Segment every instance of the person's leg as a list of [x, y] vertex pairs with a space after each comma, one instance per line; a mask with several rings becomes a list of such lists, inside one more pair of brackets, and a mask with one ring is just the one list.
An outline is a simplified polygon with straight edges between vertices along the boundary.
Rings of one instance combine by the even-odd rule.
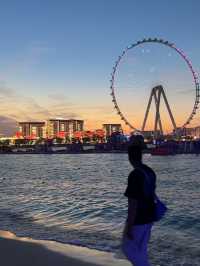
[[143, 262], [143, 263], [145, 263], [140, 265], [144, 265], [146, 266], [146, 265], [150, 266], [150, 263], [148, 261], [148, 245], [151, 234], [151, 232], [152, 224], [145, 224], [143, 227], [143, 233], [142, 231], [139, 245], [142, 256]]
[[150, 224], [147, 224], [143, 225], [137, 225], [133, 227], [133, 240], [132, 240], [125, 238], [124, 240], [123, 247], [123, 251], [125, 254], [128, 260], [135, 266], [150, 266], [149, 261], [148, 263], [147, 247], [150, 236], [151, 229], [152, 225]]

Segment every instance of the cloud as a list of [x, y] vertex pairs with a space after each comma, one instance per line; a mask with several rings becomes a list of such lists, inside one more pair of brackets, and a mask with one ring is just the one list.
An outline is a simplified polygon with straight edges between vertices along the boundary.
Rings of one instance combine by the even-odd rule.
[[193, 89], [183, 89], [185, 90], [181, 89], [176, 91], [180, 94], [194, 94], [195, 90]]
[[35, 99], [31, 97], [26, 97], [24, 95], [22, 100], [24, 104], [24, 109], [29, 110], [29, 112], [32, 120], [33, 118], [34, 120], [34, 116], [37, 120], [37, 117], [40, 117], [40, 119], [45, 119], [50, 116], [51, 116], [51, 111], [48, 109], [44, 107], [37, 103]]
[[46, 60], [47, 56], [49, 57], [54, 54], [55, 50], [55, 48], [50, 47], [47, 43], [39, 41], [34, 41], [29, 43], [19, 52], [19, 53], [14, 56], [12, 62], [8, 63], [6, 67], [5, 66], [3, 72], [2, 70], [4, 76], [8, 76], [12, 75], [17, 76], [21, 74], [24, 75], [28, 72], [33, 69], [41, 63], [42, 61]]
[[13, 136], [13, 135], [17, 130], [17, 121], [11, 118], [4, 116], [0, 116], [0, 136]]
[[6, 87], [5, 83], [2, 82], [2, 86], [0, 83], [0, 113], [8, 117], [16, 119], [18, 121], [25, 121], [32, 120], [30, 121], [42, 120], [46, 120], [49, 118], [57, 117], [72, 118], [81, 118], [81, 116], [76, 109], [75, 105], [69, 102], [68, 98], [64, 95], [60, 94], [55, 94], [49, 95], [47, 101], [43, 101], [43, 105], [39, 104], [33, 97], [25, 96], [27, 95], [22, 95], [18, 93], [13, 89]]
[[48, 95], [48, 99], [52, 100], [50, 101], [56, 101], [54, 102], [59, 101], [68, 101], [67, 97], [65, 95], [58, 93], [53, 93]]
[[[29, 121], [42, 121], [46, 120], [50, 118], [62, 117], [66, 119], [81, 119], [85, 121], [85, 128], [93, 129], [96, 128], [101, 128], [103, 123], [116, 121], [120, 119], [116, 114], [112, 105], [100, 103], [95, 104], [92, 100], [91, 103], [87, 98], [87, 102], [78, 102], [73, 103], [66, 94], [59, 93], [55, 93], [47, 95], [47, 97], [41, 99], [41, 103], [34, 98], [29, 96], [20, 94], [13, 89], [6, 86], [4, 82], [0, 82], [0, 113], [3, 117], [7, 117], [7, 119], [11, 119], [10, 121]], [[12, 135], [16, 131], [14, 127], [9, 127], [9, 132], [13, 131]], [[8, 125], [6, 123], [2, 124], [0, 121], [0, 126], [4, 128]]]
[[0, 81], [0, 100], [6, 100], [4, 99], [11, 100], [16, 99], [17, 95], [15, 91], [12, 89], [6, 86], [4, 82], [2, 81]]
[[38, 64], [43, 60], [46, 55], [48, 55], [54, 51], [56, 49], [51, 48], [44, 42], [38, 41], [34, 41], [36, 42], [31, 42], [26, 49], [24, 55], [21, 59], [22, 66], [28, 67], [26, 66], [32, 66]]
[[48, 100], [49, 100], [46, 107], [49, 110], [51, 110], [51, 114], [55, 117], [63, 117], [68, 119], [72, 118], [73, 119], [81, 119], [82, 115], [81, 114], [80, 106], [71, 102], [69, 98], [65, 95], [60, 93], [53, 93], [48, 95]]

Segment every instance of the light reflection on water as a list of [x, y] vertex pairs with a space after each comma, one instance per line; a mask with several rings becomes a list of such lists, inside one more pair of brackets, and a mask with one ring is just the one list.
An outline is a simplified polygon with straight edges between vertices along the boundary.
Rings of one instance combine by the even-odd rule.
[[[73, 155], [0, 155], [0, 211], [1, 229], [9, 230], [21, 235], [45, 239], [53, 239], [64, 242], [78, 244], [98, 249], [112, 251], [118, 254], [121, 233], [126, 215], [127, 202], [123, 195], [126, 185], [128, 173], [131, 169], [126, 154], [77, 154]], [[158, 176], [157, 185], [157, 190], [162, 199], [167, 203], [169, 211], [165, 219], [160, 223], [156, 224], [153, 230], [150, 248], [150, 255], [153, 264], [164, 265], [199, 265], [198, 261], [200, 252], [198, 244], [199, 222], [199, 172], [200, 168], [199, 157], [192, 155], [183, 155], [164, 157], [154, 157], [146, 155], [144, 161], [154, 168]]]

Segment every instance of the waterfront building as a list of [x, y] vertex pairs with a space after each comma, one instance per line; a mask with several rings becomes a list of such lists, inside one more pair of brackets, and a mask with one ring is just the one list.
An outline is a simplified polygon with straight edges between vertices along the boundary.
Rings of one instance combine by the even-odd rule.
[[188, 136], [194, 138], [200, 138], [200, 126], [196, 127], [190, 128], [184, 128], [184, 136]]
[[49, 119], [47, 122], [47, 136], [50, 138], [56, 137], [60, 137], [60, 136], [64, 137], [68, 135], [72, 137], [74, 132], [81, 131], [83, 131], [84, 123], [84, 121], [83, 120], [67, 119], [58, 118], [54, 119]]
[[149, 139], [154, 137], [154, 131], [142, 131], [142, 134], [145, 139]]
[[142, 131], [142, 134], [145, 139], [150, 139], [154, 138], [155, 135], [157, 138], [158, 138], [162, 136], [162, 132], [160, 130], [154, 131], [149, 130], [147, 131]]
[[18, 122], [19, 130], [19, 135], [24, 138], [29, 139], [45, 138], [46, 136], [46, 131], [45, 122], [32, 121], [28, 121], [26, 122]]
[[106, 136], [111, 136], [112, 133], [117, 132], [121, 132], [123, 131], [122, 128], [121, 124], [103, 124], [103, 129], [105, 132]]

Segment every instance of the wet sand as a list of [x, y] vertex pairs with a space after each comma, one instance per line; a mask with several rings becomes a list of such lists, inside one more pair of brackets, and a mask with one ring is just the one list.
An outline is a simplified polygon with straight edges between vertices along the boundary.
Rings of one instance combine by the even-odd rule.
[[7, 231], [0, 231], [0, 248], [1, 252], [0, 259], [0, 266], [56, 266], [54, 265], [63, 266], [126, 266], [130, 266], [130, 263], [124, 260], [115, 259], [112, 253], [102, 252], [82, 247], [59, 243], [54, 241], [39, 240], [35, 240], [30, 238], [22, 238], [18, 237], [12, 233]]

